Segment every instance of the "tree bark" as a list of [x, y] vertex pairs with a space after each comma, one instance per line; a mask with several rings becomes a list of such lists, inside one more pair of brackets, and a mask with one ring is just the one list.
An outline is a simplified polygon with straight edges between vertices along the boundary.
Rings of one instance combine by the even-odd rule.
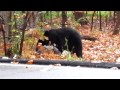
[[[5, 29], [5, 37], [8, 37], [9, 37], [10, 26], [9, 23], [11, 19], [11, 11], [0, 11], [0, 16], [2, 16], [4, 20], [5, 24], [4, 31]], [[7, 42], [9, 40], [6, 38]]]
[[100, 27], [100, 31], [102, 31], [102, 26], [101, 15], [101, 11], [99, 11], [99, 17]]
[[[8, 38], [5, 37], [9, 37], [10, 25], [9, 24], [11, 17], [11, 12], [9, 11], [0, 11], [0, 15], [2, 18], [0, 19], [4, 21], [1, 21], [0, 26], [0, 32], [1, 30], [3, 34], [4, 48], [5, 56], [7, 56], [7, 50], [6, 45], [6, 41], [8, 41]], [[4, 22], [4, 26], [3, 24]]]
[[65, 27], [67, 19], [67, 15], [66, 11], [62, 11], [62, 28]]
[[24, 22], [22, 30], [22, 36], [20, 46], [19, 55], [21, 56], [22, 55], [22, 51], [24, 39], [25, 30], [27, 26], [27, 24], [30, 19], [32, 13], [30, 12], [32, 11], [28, 11], [26, 14], [25, 19], [24, 17]]
[[115, 35], [119, 34], [120, 20], [120, 11], [116, 11], [116, 17], [117, 15], [116, 23], [113, 33], [113, 35]]
[[92, 15], [91, 27], [91, 31], [92, 31], [93, 25], [93, 19], [96, 11], [94, 11]]

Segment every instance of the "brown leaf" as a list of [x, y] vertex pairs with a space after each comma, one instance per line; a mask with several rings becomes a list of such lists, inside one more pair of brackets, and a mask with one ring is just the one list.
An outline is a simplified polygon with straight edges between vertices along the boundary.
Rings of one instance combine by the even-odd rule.
[[33, 64], [33, 60], [30, 60], [26, 63], [29, 64]]
[[18, 62], [14, 60], [15, 61], [10, 62], [13, 64], [19, 64], [19, 62]]

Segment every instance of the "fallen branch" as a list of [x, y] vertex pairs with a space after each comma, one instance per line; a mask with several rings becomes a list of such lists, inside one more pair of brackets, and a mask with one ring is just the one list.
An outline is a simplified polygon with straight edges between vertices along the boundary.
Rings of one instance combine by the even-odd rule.
[[83, 39], [93, 41], [97, 40], [97, 38], [91, 36], [83, 35], [82, 34], [81, 39]]

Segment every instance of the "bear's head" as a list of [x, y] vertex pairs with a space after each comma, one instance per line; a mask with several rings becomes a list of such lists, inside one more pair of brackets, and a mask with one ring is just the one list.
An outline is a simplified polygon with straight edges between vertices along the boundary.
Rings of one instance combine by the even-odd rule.
[[45, 31], [44, 33], [45, 34], [43, 35], [48, 37], [49, 35], [49, 31]]

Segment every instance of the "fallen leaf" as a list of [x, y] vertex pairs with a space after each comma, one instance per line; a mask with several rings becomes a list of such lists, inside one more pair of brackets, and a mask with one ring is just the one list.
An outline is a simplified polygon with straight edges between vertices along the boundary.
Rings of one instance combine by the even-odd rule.
[[26, 63], [29, 64], [33, 64], [33, 60], [30, 60]]

